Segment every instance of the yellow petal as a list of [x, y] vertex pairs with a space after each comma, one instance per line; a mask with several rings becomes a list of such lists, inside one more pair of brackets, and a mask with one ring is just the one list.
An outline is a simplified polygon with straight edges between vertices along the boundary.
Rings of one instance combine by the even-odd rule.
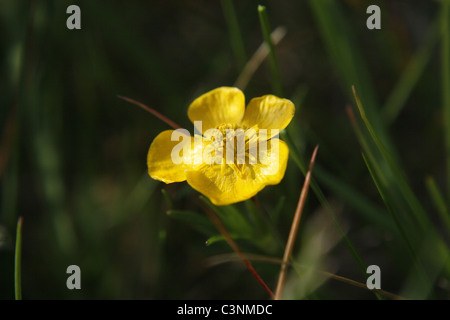
[[192, 160], [191, 158], [193, 139], [187, 130], [180, 129], [178, 130], [167, 130], [160, 133], [153, 141], [150, 147], [147, 157], [148, 173], [154, 179], [167, 183], [180, 182], [186, 180], [186, 176], [185, 171], [191, 167]]
[[[290, 100], [279, 98], [273, 95], [265, 95], [265, 96], [254, 98], [249, 102], [243, 119], [241, 125], [248, 128], [256, 126], [260, 129], [275, 129], [282, 130], [287, 127], [294, 115], [295, 111], [295, 106]], [[273, 137], [277, 132], [272, 133], [268, 131], [268, 138]]]
[[188, 112], [188, 117], [193, 123], [196, 121], [202, 121], [202, 129], [196, 128], [202, 133], [208, 129], [211, 129], [221, 124], [230, 124], [239, 123], [243, 118], [245, 110], [245, 97], [240, 89], [231, 87], [220, 87], [202, 95], [193, 101], [189, 107]]
[[[195, 189], [209, 198], [214, 205], [226, 205], [246, 200], [254, 196], [267, 185], [279, 184], [285, 173], [289, 151], [287, 146], [283, 141], [276, 139], [271, 139], [269, 144], [267, 156], [268, 164], [245, 165], [245, 174], [237, 174], [230, 166], [217, 164], [213, 165], [208, 165], [204, 164], [198, 167], [194, 170], [188, 171], [186, 175], [188, 183]], [[274, 147], [278, 141], [279, 151], [277, 152]]]

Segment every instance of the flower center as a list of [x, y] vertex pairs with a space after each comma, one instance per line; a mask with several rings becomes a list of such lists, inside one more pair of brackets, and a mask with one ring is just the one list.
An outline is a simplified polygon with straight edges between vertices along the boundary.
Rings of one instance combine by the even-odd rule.
[[213, 129], [214, 134], [211, 137], [211, 142], [210, 146], [214, 149], [212, 156], [215, 160], [215, 164], [221, 164], [222, 174], [226, 175], [235, 173], [242, 178], [248, 177], [249, 175], [254, 176], [253, 165], [258, 163], [258, 142], [257, 127], [253, 128], [248, 128], [242, 127], [236, 124], [222, 124]]

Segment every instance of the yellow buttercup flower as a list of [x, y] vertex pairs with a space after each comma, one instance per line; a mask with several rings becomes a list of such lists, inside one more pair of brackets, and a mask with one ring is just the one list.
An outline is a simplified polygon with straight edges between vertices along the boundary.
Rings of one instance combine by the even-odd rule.
[[226, 205], [246, 200], [254, 196], [266, 186], [278, 184], [285, 174], [289, 151], [287, 146], [283, 141], [278, 139], [278, 132], [286, 127], [294, 116], [295, 108], [291, 101], [268, 95], [252, 99], [245, 109], [245, 97], [240, 89], [229, 87], [220, 87], [204, 94], [193, 101], [188, 110], [188, 117], [194, 124], [196, 133], [193, 138], [187, 130], [182, 129], [162, 131], [152, 142], [147, 157], [148, 173], [154, 179], [169, 183], [185, 181], [196, 190], [208, 197], [216, 205]]

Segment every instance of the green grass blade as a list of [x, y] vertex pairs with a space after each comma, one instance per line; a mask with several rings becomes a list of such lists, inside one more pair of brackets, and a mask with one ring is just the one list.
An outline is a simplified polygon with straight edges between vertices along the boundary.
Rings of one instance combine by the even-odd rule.
[[177, 220], [187, 223], [198, 231], [210, 237], [217, 234], [216, 229], [214, 225], [207, 217], [196, 212], [181, 210], [168, 210], [167, 212], [168, 216]]
[[244, 214], [241, 213], [234, 205], [218, 206], [214, 205], [209, 199], [203, 196], [200, 196], [200, 199], [211, 209], [215, 212], [220, 219], [223, 224], [228, 232], [233, 235], [240, 236], [248, 236], [251, 238], [253, 238], [255, 230]]
[[411, 283], [415, 283], [415, 285], [420, 285], [421, 288], [427, 288], [428, 291], [431, 287], [429, 284], [430, 280], [412, 242], [405, 228], [402, 224], [401, 218], [398, 215], [395, 208], [392, 207], [392, 200], [389, 195], [386, 188], [379, 182], [377, 176], [380, 176], [374, 172], [374, 167], [366, 157], [363, 153], [362, 155], [367, 167], [372, 178], [388, 210], [391, 214], [402, 237], [405, 243], [412, 260], [412, 273], [416, 276], [411, 278]]
[[[367, 276], [366, 271], [367, 267], [354, 245], [345, 233], [329, 203], [328, 202], [324, 194], [313, 177], [311, 180], [311, 187], [321, 203], [330, 215], [334, 223], [340, 234], [341, 234], [345, 244], [354, 258], [357, 264], [364, 276]], [[270, 36], [270, 28], [265, 7], [260, 5], [258, 9], [261, 26], [265, 40], [270, 50], [270, 61], [272, 76], [272, 78], [275, 94], [283, 97], [281, 80], [276, 55]], [[290, 148], [290, 154], [293, 159], [303, 174], [306, 174], [307, 169], [307, 165], [302, 161], [300, 156], [295, 151], [295, 147], [286, 131], [282, 131], [281, 135]], [[375, 293], [377, 298], [381, 300], [381, 296]], [[318, 0], [311, 3], [321, 2]]]
[[426, 184], [428, 191], [440, 217], [441, 221], [446, 228], [449, 235], [450, 235], [450, 213], [449, 211], [443, 195], [440, 191], [435, 181], [431, 176], [426, 179]]
[[[369, 221], [377, 225], [385, 230], [395, 231], [395, 227], [389, 218], [381, 208], [367, 199], [357, 190], [345, 181], [328, 172], [319, 165], [321, 164], [316, 164], [314, 176], [311, 182], [313, 188], [318, 189], [318, 182], [329, 188], [342, 199], [346, 203], [356, 210]], [[289, 147], [292, 158], [303, 173], [305, 173], [305, 168], [300, 158], [295, 146], [291, 140], [289, 135], [285, 133], [282, 133], [282, 137]]]
[[15, 275], [15, 299], [18, 300], [22, 300], [22, 295], [21, 272], [21, 263], [22, 241], [22, 230], [23, 218], [19, 217], [17, 224], [16, 240], [15, 249], [15, 269], [14, 267]]
[[447, 172], [447, 191], [448, 201], [450, 201], [450, 21], [450, 0], [444, 0], [442, 3], [441, 29], [442, 37], [441, 53], [442, 73], [442, 95], [443, 103], [444, 125], [444, 130], [445, 152]]
[[[348, 237], [339, 222], [334, 211], [329, 203], [320, 187], [314, 177], [312, 177], [310, 186], [313, 191], [319, 200], [329, 214], [339, 233], [342, 237], [346, 246], [355, 260], [362, 273], [366, 276], [366, 272], [367, 266], [358, 252], [355, 246]], [[301, 159], [296, 150], [292, 141], [286, 131], [282, 131], [281, 134], [282, 138], [288, 145], [290, 151], [290, 155], [302, 173], [306, 175], [307, 166]]]
[[271, 30], [265, 6], [259, 5], [258, 10], [259, 18], [264, 39], [269, 49], [269, 58], [273, 89], [275, 94], [283, 98], [283, 92], [281, 78], [280, 74], [274, 46], [271, 39]]
[[[317, 182], [319, 182], [330, 189], [349, 205], [356, 210], [369, 221], [381, 227], [386, 230], [396, 232], [396, 229], [392, 222], [383, 210], [374, 203], [370, 201], [362, 194], [351, 185], [344, 180], [339, 178], [322, 168], [319, 164], [315, 164], [315, 174], [311, 182], [313, 188], [317, 188]], [[300, 158], [298, 149], [290, 137], [291, 135], [289, 131], [285, 132], [281, 132], [281, 136], [289, 146], [291, 157], [303, 173], [305, 175], [306, 169]]]
[[170, 196], [164, 188], [163, 189], [162, 187], [161, 192], [164, 198], [168, 205], [169, 209], [172, 209], [174, 206], [173, 201]]
[[389, 124], [393, 123], [401, 111], [424, 70], [431, 57], [434, 48], [438, 40], [438, 19], [430, 28], [425, 44], [423, 45], [413, 57], [401, 76], [388, 98], [382, 110], [383, 117]]
[[416, 260], [417, 255], [411, 242], [399, 217], [396, 212], [395, 208], [393, 208], [392, 201], [389, 196], [386, 190], [389, 186], [386, 186], [386, 182], [379, 181], [380, 173], [375, 171], [377, 170], [374, 165], [373, 160], [371, 164], [371, 162], [363, 152], [362, 156], [374, 183], [382, 199], [396, 224], [397, 227], [410, 253], [413, 260]]
[[268, 218], [264, 216], [263, 210], [258, 201], [258, 207], [253, 200], [256, 199], [256, 195], [255, 198], [247, 200], [244, 202], [246, 210], [248, 214], [249, 219], [253, 225], [255, 230], [256, 235], [262, 236], [270, 234], [271, 231], [273, 231], [272, 227]]
[[[388, 210], [395, 221], [398, 217], [392, 215], [393, 211], [403, 213], [407, 212], [405, 203], [403, 202], [398, 190], [392, 182], [392, 170], [386, 165], [386, 161], [380, 156], [379, 152], [371, 139], [370, 135], [368, 136], [367, 130], [363, 131], [364, 123], [361, 124], [361, 119], [357, 119], [350, 108], [348, 108], [349, 115], [356, 135], [361, 145], [364, 152], [364, 159], [367, 159], [366, 164], [373, 180], [379, 191]], [[404, 230], [410, 230], [413, 226], [413, 222], [410, 216], [406, 213], [401, 225]], [[402, 230], [398, 230], [399, 222], [396, 221], [396, 230], [402, 237]], [[381, 193], [381, 186], [387, 190], [389, 188], [389, 193]], [[357, 104], [360, 105], [360, 101], [357, 98]], [[367, 165], [371, 163], [371, 168]], [[387, 199], [387, 194], [389, 194], [389, 199]]]
[[[405, 176], [399, 165], [395, 162], [382, 142], [366, 116], [365, 111], [359, 98], [354, 90], [355, 98], [356, 102], [366, 134], [364, 134], [361, 128], [356, 130], [359, 138], [368, 158], [371, 160], [365, 163], [371, 163], [371, 174], [376, 184], [383, 185], [384, 191], [381, 195], [391, 213], [394, 213], [393, 217], [400, 232], [407, 243], [416, 263], [415, 275], [421, 279], [417, 283], [429, 281], [429, 268], [424, 267], [429, 259], [430, 251], [420, 255], [416, 254], [418, 248], [422, 247], [424, 241], [432, 241], [435, 248], [440, 248], [440, 254], [434, 256], [438, 260], [437, 264], [445, 266], [448, 271], [449, 265], [448, 258], [449, 252], [444, 240], [436, 229], [432, 223], [429, 215], [417, 198], [408, 184]], [[357, 129], [356, 121], [354, 121]]]
[[[431, 227], [431, 223], [423, 207], [416, 197], [406, 181], [406, 177], [404, 173], [391, 155], [389, 151], [379, 137], [377, 133], [366, 115], [365, 110], [358, 96], [354, 87], [353, 86], [353, 91], [357, 107], [359, 111], [362, 120], [370, 136], [372, 144], [375, 148], [380, 158], [384, 162], [385, 166], [389, 169], [392, 176], [388, 176], [385, 178], [397, 186], [403, 197], [406, 203], [415, 217], [417, 226], [423, 230]], [[382, 169], [379, 170], [386, 170], [386, 168]]]
[[[205, 241], [206, 245], [209, 246], [216, 243], [223, 242], [223, 241], [227, 242], [227, 238], [224, 235], [220, 234], [212, 236]], [[241, 236], [230, 233], [230, 237], [234, 240], [242, 240], [251, 241], [250, 237], [248, 236]]]
[[229, 32], [231, 46], [240, 70], [244, 67], [247, 60], [245, 48], [242, 36], [232, 0], [221, 0], [221, 3], [228, 28]]
[[363, 100], [367, 102], [366, 108], [368, 117], [379, 134], [383, 142], [388, 148], [395, 158], [396, 157], [385, 125], [381, 117], [377, 100], [367, 66], [360, 51], [353, 32], [348, 23], [348, 19], [344, 15], [340, 1], [328, 0], [310, 0], [309, 3], [316, 20], [326, 48], [329, 54], [333, 66], [341, 80], [344, 91], [349, 98], [352, 98], [351, 86], [356, 85]]
[[[255, 241], [266, 253], [270, 254], [274, 254], [278, 249], [283, 248], [284, 242], [281, 237], [279, 232], [273, 219], [273, 214], [271, 217], [269, 214], [264, 208], [258, 198], [259, 198], [257, 194], [251, 199], [246, 200], [244, 204], [246, 209], [247, 215], [254, 228], [253, 237]], [[278, 203], [283, 202], [283, 197], [280, 197]]]
[[355, 189], [352, 185], [328, 172], [318, 165], [315, 167], [315, 174], [318, 181], [332, 190], [342, 199], [359, 213], [367, 220], [375, 224], [384, 230], [394, 232], [395, 228], [389, 218], [382, 209], [368, 199], [361, 193]]

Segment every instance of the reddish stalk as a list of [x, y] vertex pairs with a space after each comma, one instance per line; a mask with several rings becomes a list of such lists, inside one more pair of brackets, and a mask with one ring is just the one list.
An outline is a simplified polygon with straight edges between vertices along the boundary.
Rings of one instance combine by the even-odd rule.
[[259, 275], [243, 252], [240, 249], [235, 241], [231, 237], [222, 223], [216, 214], [210, 209], [206, 209], [206, 211], [212, 221], [221, 234], [223, 235], [228, 243], [237, 254], [242, 261], [253, 276], [270, 296], [272, 298], [274, 298], [274, 294], [264, 281]]
[[0, 144], [0, 177], [1, 177], [6, 167], [12, 151], [14, 141], [17, 128], [17, 113], [15, 105], [10, 113], [6, 122]]
[[157, 111], [151, 108], [140, 102], [124, 96], [118, 95], [117, 97], [123, 100], [134, 104], [138, 106], [147, 111], [170, 126], [175, 129], [179, 129], [182, 127], [177, 124], [168, 118]]
[[295, 212], [288, 239], [286, 245], [285, 250], [282, 261], [281, 268], [275, 293], [274, 300], [278, 300], [281, 299], [282, 293], [286, 279], [287, 269], [292, 252], [298, 229], [307, 195], [311, 178], [312, 169], [314, 164], [318, 149], [319, 146], [317, 145], [314, 150], [310, 162], [309, 169], [305, 177], [305, 180], [302, 188], [297, 207]]
[[350, 120], [352, 125], [355, 126], [357, 122], [355, 115], [352, 109], [348, 104], [346, 107], [346, 111], [348, 116]]

